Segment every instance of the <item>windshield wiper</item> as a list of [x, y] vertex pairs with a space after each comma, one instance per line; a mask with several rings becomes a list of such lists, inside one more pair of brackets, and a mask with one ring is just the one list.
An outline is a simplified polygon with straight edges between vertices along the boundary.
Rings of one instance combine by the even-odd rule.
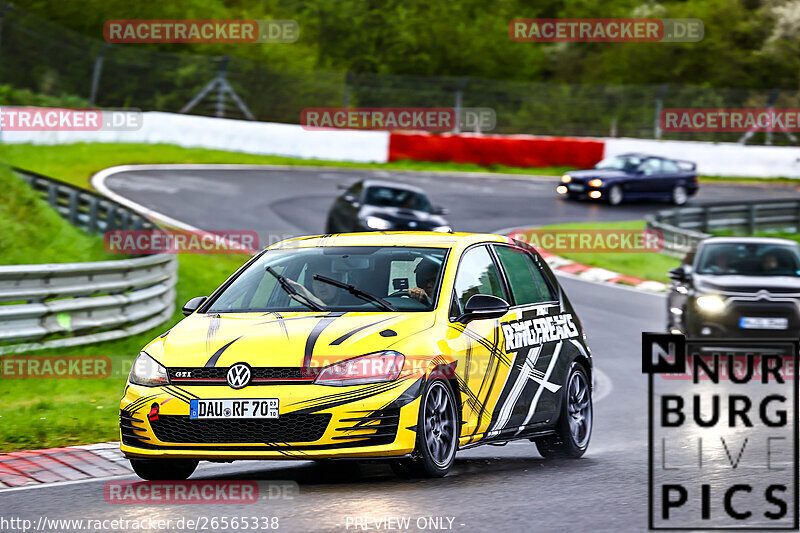
[[266, 267], [265, 270], [275, 277], [279, 284], [290, 296], [290, 297], [312, 309], [318, 311], [323, 311], [326, 309], [298, 292], [289, 282], [286, 277], [279, 274], [271, 267]]
[[399, 311], [394, 305], [380, 297], [371, 294], [350, 284], [345, 283], [340, 281], [317, 274], [313, 276], [313, 279], [344, 289], [355, 296], [374, 303], [384, 310], [387, 311]]

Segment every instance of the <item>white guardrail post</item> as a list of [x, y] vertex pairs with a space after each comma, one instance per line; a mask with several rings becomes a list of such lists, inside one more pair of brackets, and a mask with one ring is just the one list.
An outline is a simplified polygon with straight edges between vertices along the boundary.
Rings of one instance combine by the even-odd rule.
[[[175, 306], [175, 286], [177, 279], [177, 260], [175, 256], [160, 254], [113, 261], [74, 263], [0, 266], [0, 354], [47, 348], [57, 348], [112, 340], [140, 333], [164, 323], [173, 315]], [[154, 229], [153, 223], [136, 213], [97, 194], [27, 171], [15, 168], [14, 172], [28, 182], [49, 204], [74, 225], [90, 232], [102, 232], [114, 229]]]

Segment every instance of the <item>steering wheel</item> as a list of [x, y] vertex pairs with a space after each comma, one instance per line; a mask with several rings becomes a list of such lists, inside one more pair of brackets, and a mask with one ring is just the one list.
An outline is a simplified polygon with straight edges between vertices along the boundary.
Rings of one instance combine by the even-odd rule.
[[396, 297], [404, 297], [412, 299], [429, 306], [432, 304], [427, 294], [424, 293], [423, 300], [417, 300], [411, 297], [408, 289], [403, 289], [394, 292], [388, 295], [387, 298]]

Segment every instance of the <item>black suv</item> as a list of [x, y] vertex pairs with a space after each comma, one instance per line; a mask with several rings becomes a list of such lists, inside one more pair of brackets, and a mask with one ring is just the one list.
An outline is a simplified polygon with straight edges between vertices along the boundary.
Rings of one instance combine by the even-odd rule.
[[667, 330], [693, 337], [797, 337], [800, 333], [800, 247], [795, 241], [773, 238], [743, 237], [714, 237], [703, 240], [684, 260], [681, 266], [670, 271], [669, 275], [672, 280], [667, 300]]

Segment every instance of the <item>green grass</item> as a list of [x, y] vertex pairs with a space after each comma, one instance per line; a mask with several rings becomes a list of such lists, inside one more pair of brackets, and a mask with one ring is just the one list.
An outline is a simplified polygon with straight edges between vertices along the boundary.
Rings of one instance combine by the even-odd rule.
[[31, 189], [26, 182], [14, 174], [5, 166], [0, 166], [0, 188], [3, 192], [0, 196], [0, 264], [13, 265], [35, 263], [94, 261], [119, 258], [104, 251], [102, 237], [88, 234], [70, 225]]
[[[602, 268], [623, 274], [649, 280], [668, 282], [667, 271], [680, 265], [680, 260], [658, 253], [559, 253], [555, 254], [589, 266]], [[623, 221], [621, 222], [581, 223], [573, 223], [542, 226], [538, 229], [636, 229], [643, 230], [645, 226], [645, 221]]]
[[[126, 371], [113, 378], [101, 379], [1, 379], [2, 399], [0, 409], [0, 452], [5, 451], [117, 440], [118, 436], [118, 404], [124, 385]], [[243, 255], [183, 255], [179, 256], [179, 280], [176, 288], [178, 305], [172, 318], [164, 325], [141, 334], [119, 340], [68, 348], [35, 351], [31, 354], [76, 356], [81, 355], [107, 355], [129, 359], [136, 355], [145, 344], [171, 327], [181, 319], [180, 304], [195, 296], [208, 294], [249, 258]]]

